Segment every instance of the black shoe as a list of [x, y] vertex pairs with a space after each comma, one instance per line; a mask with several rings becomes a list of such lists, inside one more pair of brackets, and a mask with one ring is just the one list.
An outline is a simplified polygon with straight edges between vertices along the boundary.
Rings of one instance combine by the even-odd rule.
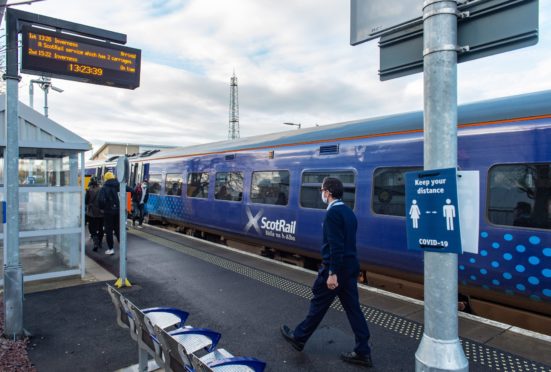
[[97, 246], [95, 246], [95, 248], [94, 246], [92, 250], [95, 252], [97, 252], [99, 247]]
[[283, 324], [280, 328], [281, 333], [285, 340], [291, 344], [297, 351], [302, 351], [304, 347], [304, 343], [299, 342], [295, 340], [294, 336], [293, 331], [290, 330], [288, 326], [284, 325]]
[[346, 352], [341, 354], [340, 356], [342, 360], [349, 363], [356, 364], [368, 367], [372, 367], [373, 366], [372, 362], [371, 357], [370, 355], [362, 355], [355, 353], [357, 352], [351, 351], [353, 352]]

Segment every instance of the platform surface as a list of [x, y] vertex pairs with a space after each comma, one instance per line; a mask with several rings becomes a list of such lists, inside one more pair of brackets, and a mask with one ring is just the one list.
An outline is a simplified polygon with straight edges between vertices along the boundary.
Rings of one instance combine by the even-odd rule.
[[[140, 307], [165, 306], [178, 307], [191, 313], [187, 322], [193, 326], [211, 328], [223, 334], [219, 346], [238, 356], [252, 356], [267, 362], [267, 371], [352, 371], [364, 369], [343, 363], [338, 357], [341, 352], [353, 350], [354, 338], [340, 304], [335, 303], [302, 352], [297, 352], [284, 341], [279, 332], [280, 324], [287, 324], [293, 327], [306, 315], [315, 273], [221, 247], [214, 244], [146, 226], [143, 230], [130, 229], [128, 236], [128, 277], [133, 287], [120, 289], [122, 293]], [[105, 283], [113, 284], [118, 274], [118, 250], [116, 256], [106, 256], [101, 252], [91, 252], [87, 246], [87, 254], [109, 273], [97, 269], [91, 279], [71, 286], [46, 287], [25, 295], [24, 308], [24, 326], [32, 335], [28, 354], [39, 371], [114, 371], [138, 363], [137, 345], [125, 330], [116, 325], [114, 308], [105, 289]], [[415, 367], [415, 353], [423, 333], [423, 309], [421, 304], [387, 296], [362, 286], [360, 293], [362, 307], [370, 328], [374, 371], [413, 371]], [[469, 371], [551, 371], [551, 342], [545, 338], [534, 338], [517, 332], [514, 328], [481, 323], [476, 319], [460, 317], [461, 340], [469, 363]]]

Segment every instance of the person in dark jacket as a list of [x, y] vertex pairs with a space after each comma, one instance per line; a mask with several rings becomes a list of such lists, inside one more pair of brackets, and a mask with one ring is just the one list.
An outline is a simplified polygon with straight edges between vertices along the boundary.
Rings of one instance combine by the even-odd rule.
[[100, 187], [97, 179], [94, 175], [90, 180], [88, 189], [85, 195], [86, 215], [88, 219], [89, 231], [93, 241], [93, 251], [96, 251], [101, 248], [103, 236], [103, 213], [99, 205], [99, 199]]
[[337, 295], [343, 307], [355, 336], [355, 346], [354, 351], [341, 354], [341, 360], [367, 367], [372, 367], [371, 352], [368, 342], [370, 334], [366, 320], [360, 308], [357, 285], [357, 280], [360, 269], [356, 247], [357, 220], [352, 210], [341, 201], [344, 190], [342, 182], [338, 179], [328, 177], [323, 180], [321, 191], [321, 196], [324, 203], [328, 204], [327, 211], [323, 224], [323, 238], [321, 251], [322, 259], [322, 265], [313, 286], [312, 291], [314, 296], [311, 301], [309, 312], [304, 320], [293, 330], [283, 324], [280, 329], [283, 336], [296, 350], [301, 351], [307, 341], [320, 323]]
[[106, 255], [114, 255], [114, 248], [113, 232], [119, 242], [120, 240], [119, 232], [120, 234], [119, 212], [120, 208], [119, 191], [119, 184], [112, 172], [106, 172], [104, 175], [104, 183], [100, 191], [99, 200], [99, 204], [104, 214], [104, 229], [108, 248], [105, 252]]
[[[110, 255], [114, 255], [114, 249], [113, 232], [120, 243], [120, 225], [119, 220], [120, 218], [119, 213], [120, 209], [119, 188], [119, 184], [112, 172], [106, 172], [104, 176], [104, 184], [100, 191], [99, 198], [99, 207], [103, 210], [104, 218], [104, 229], [108, 248], [104, 254]], [[125, 191], [133, 193], [133, 190], [127, 186]]]
[[144, 217], [144, 209], [149, 197], [149, 189], [148, 180], [145, 178], [141, 184], [137, 184], [134, 190], [132, 198], [133, 206], [133, 213], [132, 217], [133, 225], [134, 227], [137, 218], [139, 223], [138, 228], [142, 228]]

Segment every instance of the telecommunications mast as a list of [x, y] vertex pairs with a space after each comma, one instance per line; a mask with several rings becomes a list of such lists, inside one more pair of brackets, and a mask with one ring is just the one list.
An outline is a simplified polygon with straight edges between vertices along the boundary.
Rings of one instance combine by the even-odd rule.
[[234, 71], [231, 79], [230, 88], [230, 101], [229, 116], [228, 139], [231, 140], [238, 139], [240, 138], [239, 127], [239, 112], [238, 93], [238, 89], [237, 78]]

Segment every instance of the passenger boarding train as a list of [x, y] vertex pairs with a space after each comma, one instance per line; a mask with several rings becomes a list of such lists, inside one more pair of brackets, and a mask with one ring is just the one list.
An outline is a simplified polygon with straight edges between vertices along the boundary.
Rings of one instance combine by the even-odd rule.
[[[322, 233], [321, 226], [325, 212], [319, 189], [325, 176], [340, 178], [345, 186], [344, 202], [354, 209], [359, 221], [358, 252], [363, 267], [369, 273], [388, 275], [422, 283], [423, 253], [406, 249], [404, 172], [423, 169], [423, 112], [401, 114], [188, 147], [142, 153], [131, 157], [131, 186], [145, 178], [149, 179], [151, 195], [146, 208], [151, 217], [173, 222], [189, 230], [212, 234], [234, 241], [262, 246], [274, 252], [288, 252], [312, 259], [318, 258]], [[463, 253], [459, 257], [460, 292], [474, 297], [541, 314], [551, 314], [551, 91], [536, 93], [463, 105], [458, 108], [458, 169], [480, 171], [480, 230], [478, 254]], [[100, 175], [115, 165], [116, 158], [106, 162], [87, 164], [87, 175]]]

